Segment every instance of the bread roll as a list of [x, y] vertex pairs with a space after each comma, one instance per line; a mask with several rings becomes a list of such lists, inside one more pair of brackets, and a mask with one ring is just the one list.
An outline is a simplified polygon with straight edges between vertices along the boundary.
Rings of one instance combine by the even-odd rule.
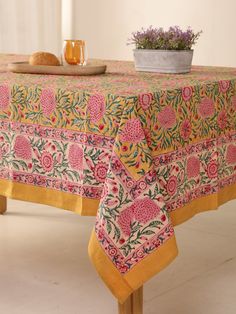
[[53, 54], [46, 52], [36, 52], [31, 55], [29, 59], [29, 64], [32, 65], [44, 65], [55, 66], [59, 66], [60, 64], [60, 62], [57, 57]]

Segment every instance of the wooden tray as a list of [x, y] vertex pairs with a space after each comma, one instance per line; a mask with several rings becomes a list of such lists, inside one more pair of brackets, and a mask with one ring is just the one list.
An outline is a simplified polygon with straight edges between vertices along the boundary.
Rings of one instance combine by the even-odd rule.
[[94, 63], [91, 62], [84, 66], [70, 65], [51, 66], [39, 65], [31, 65], [27, 62], [14, 62], [16, 63], [12, 63], [8, 64], [8, 70], [12, 72], [19, 73], [43, 74], [58, 75], [71, 75], [76, 76], [76, 75], [80, 76], [89, 75], [96, 75], [105, 73], [106, 69], [106, 65], [102, 64]]

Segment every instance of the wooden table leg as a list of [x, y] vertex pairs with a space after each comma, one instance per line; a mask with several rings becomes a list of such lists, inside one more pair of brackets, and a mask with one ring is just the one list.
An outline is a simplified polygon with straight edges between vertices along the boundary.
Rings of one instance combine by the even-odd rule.
[[132, 295], [134, 294], [130, 295], [126, 301], [122, 304], [118, 303], [118, 313], [121, 314], [132, 314]]
[[120, 314], [143, 314], [143, 287], [141, 287], [132, 294], [129, 297], [123, 304], [118, 303], [119, 313]]
[[0, 194], [0, 214], [3, 214], [7, 209], [7, 198], [5, 196], [1, 196]]
[[133, 314], [143, 314], [143, 285], [142, 287], [135, 291], [132, 295], [132, 300]]

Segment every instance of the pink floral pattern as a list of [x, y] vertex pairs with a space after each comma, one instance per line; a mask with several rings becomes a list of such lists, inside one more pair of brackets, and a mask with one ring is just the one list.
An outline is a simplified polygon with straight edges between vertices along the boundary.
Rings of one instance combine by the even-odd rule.
[[236, 96], [232, 96], [231, 101], [234, 109], [236, 112]]
[[173, 195], [176, 193], [177, 189], [177, 180], [176, 176], [171, 176], [168, 181], [166, 187], [167, 193], [172, 196]]
[[226, 156], [226, 160], [228, 164], [235, 164], [236, 162], [236, 145], [232, 145], [232, 144], [228, 146]]
[[56, 107], [56, 102], [55, 98], [54, 91], [50, 89], [43, 89], [40, 98], [40, 100], [43, 113], [46, 116], [50, 116], [54, 111]]
[[227, 80], [222, 80], [220, 81], [219, 82], [219, 91], [223, 93], [226, 93], [228, 90], [230, 86], [230, 82]]
[[145, 224], [147, 223], [158, 216], [160, 212], [160, 207], [152, 200], [146, 197], [147, 198], [139, 199], [135, 200], [132, 206], [133, 216], [134, 214], [134, 219], [135, 219], [141, 223]]
[[42, 168], [43, 168], [45, 172], [50, 172], [53, 168], [54, 162], [53, 158], [51, 154], [45, 151], [42, 154], [41, 159], [40, 157]]
[[94, 171], [94, 176], [96, 180], [100, 182], [104, 182], [106, 178], [108, 169], [107, 164], [103, 163], [105, 162], [100, 162], [102, 163], [99, 163], [95, 166]]
[[8, 86], [4, 85], [0, 85], [0, 110], [6, 110], [8, 108], [10, 100], [10, 91]]
[[131, 224], [136, 220], [141, 223], [145, 224], [149, 222], [158, 216], [161, 210], [159, 206], [152, 200], [146, 197], [147, 198], [139, 199], [135, 200], [133, 204], [122, 211], [118, 219], [118, 223], [123, 232], [125, 236], [130, 236], [131, 230]]
[[212, 160], [212, 162], [211, 160], [207, 166], [207, 171], [208, 177], [213, 179], [213, 178], [217, 177], [218, 173], [218, 166], [216, 162], [217, 161]]
[[31, 146], [29, 140], [25, 137], [21, 135], [18, 135], [15, 140], [14, 149], [16, 157], [21, 158], [27, 160], [32, 158]]
[[[11, 181], [13, 187], [17, 188], [15, 182], [34, 187], [43, 187], [58, 194], [60, 198], [67, 193], [76, 196], [99, 203], [95, 231], [102, 249], [121, 275], [125, 275], [148, 256], [161, 247], [174, 236], [174, 229], [168, 213], [173, 212], [207, 195], [217, 194], [222, 188], [236, 185], [236, 113], [235, 109], [236, 81], [236, 69], [205, 67], [193, 67], [190, 74], [182, 75], [162, 75], [154, 73], [146, 73], [142, 74], [135, 72], [132, 63], [107, 61], [108, 70], [106, 75], [85, 77], [69, 77], [34, 75], [17, 75], [3, 71], [13, 57], [4, 59], [4, 65], [0, 65], [0, 86], [4, 86], [0, 93], [4, 109], [1, 113], [0, 122], [0, 179]], [[67, 209], [78, 210], [86, 203], [78, 201], [74, 205], [66, 204]]]
[[189, 101], [191, 99], [193, 92], [191, 85], [190, 87], [184, 87], [182, 90], [182, 97], [184, 101]]
[[199, 158], [195, 157], [196, 156], [192, 156], [187, 159], [187, 175], [190, 180], [190, 178], [194, 178], [198, 176], [199, 176], [200, 172], [200, 162]]
[[217, 120], [218, 125], [221, 130], [222, 128], [222, 130], [226, 128], [227, 124], [227, 114], [225, 110], [222, 110], [219, 114]]
[[171, 106], [166, 106], [158, 115], [158, 120], [160, 124], [163, 129], [169, 129], [175, 126], [176, 122], [176, 116], [175, 112]]
[[83, 159], [84, 155], [83, 150], [80, 146], [76, 144], [72, 144], [69, 149], [68, 158], [70, 166], [74, 169], [79, 170], [83, 169]]
[[152, 142], [151, 134], [150, 129], [146, 128], [143, 130], [144, 132], [148, 147], [149, 146], [151, 146]]
[[118, 224], [120, 227], [122, 231], [125, 236], [130, 236], [131, 230], [131, 223], [133, 219], [133, 212], [132, 207], [129, 207], [124, 210], [123, 210], [119, 216], [118, 220]]
[[121, 137], [121, 140], [126, 142], [137, 143], [143, 139], [145, 138], [144, 132], [139, 119], [135, 118], [137, 119], [132, 119], [128, 120], [124, 126], [123, 130], [120, 137]]
[[188, 140], [191, 134], [191, 124], [189, 120], [187, 119], [185, 119], [182, 123], [180, 129], [180, 133], [182, 137], [184, 140]]
[[214, 103], [212, 99], [208, 98], [204, 98], [200, 104], [199, 103], [199, 107], [198, 110], [201, 117], [205, 119], [205, 118], [209, 118], [209, 117], [213, 116], [214, 112]]
[[149, 107], [153, 99], [153, 97], [151, 93], [146, 93], [148, 94], [140, 94], [139, 97], [139, 102], [140, 106], [144, 109], [142, 110], [147, 110]]
[[99, 94], [95, 94], [95, 95], [90, 96], [88, 103], [88, 109], [90, 116], [91, 120], [93, 123], [97, 123], [100, 119], [101, 120], [105, 112], [105, 101], [104, 96]]

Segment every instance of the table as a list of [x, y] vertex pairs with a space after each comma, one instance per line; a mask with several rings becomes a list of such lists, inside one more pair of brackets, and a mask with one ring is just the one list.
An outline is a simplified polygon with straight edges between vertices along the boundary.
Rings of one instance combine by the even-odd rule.
[[193, 67], [189, 74], [171, 75], [135, 72], [133, 62], [107, 61], [108, 71], [102, 76], [76, 77], [16, 74], [7, 72], [6, 66], [9, 62], [26, 60], [27, 56], [0, 55], [0, 175], [1, 213], [6, 209], [6, 197], [46, 204], [73, 211], [82, 215], [97, 215], [96, 224], [92, 232], [89, 247], [90, 258], [100, 276], [119, 302], [119, 313], [142, 313], [142, 287], [145, 282], [169, 264], [177, 255], [178, 251], [175, 239], [174, 226], [183, 222], [200, 212], [213, 209], [236, 197], [236, 69], [219, 67]]

